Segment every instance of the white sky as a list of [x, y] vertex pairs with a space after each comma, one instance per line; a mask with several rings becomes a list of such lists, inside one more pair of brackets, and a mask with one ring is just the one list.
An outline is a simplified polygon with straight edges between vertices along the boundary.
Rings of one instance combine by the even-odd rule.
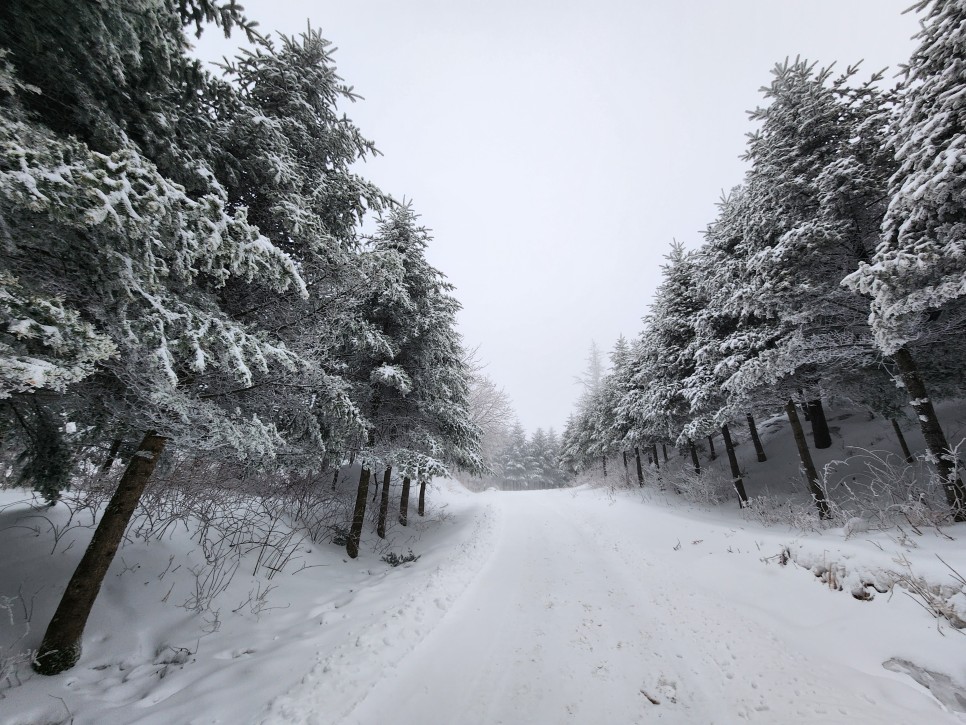
[[[344, 109], [383, 153], [360, 171], [397, 198], [409, 198], [435, 236], [428, 260], [451, 278], [463, 307], [460, 328], [469, 346], [480, 345], [489, 373], [512, 397], [525, 428], [562, 427], [579, 392], [573, 378], [583, 370], [591, 338], [607, 351], [620, 334], [634, 338], [660, 278], [660, 265], [672, 238], [696, 247], [722, 192], [740, 182], [748, 110], [757, 105], [774, 62], [798, 55], [841, 67], [863, 59], [866, 73], [907, 60], [918, 23], [915, 14], [900, 14], [913, 0], [486, 0], [478, 1], [436, 0], [242, 0], [249, 18], [259, 21], [261, 32], [301, 33], [308, 18], [339, 50], [334, 56], [341, 76], [366, 99]], [[210, 30], [197, 44], [201, 57], [218, 60], [241, 42], [241, 36], [226, 41]]]

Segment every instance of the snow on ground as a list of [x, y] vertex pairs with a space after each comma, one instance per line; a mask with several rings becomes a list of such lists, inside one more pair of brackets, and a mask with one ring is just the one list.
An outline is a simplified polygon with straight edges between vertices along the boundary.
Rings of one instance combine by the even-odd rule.
[[[310, 545], [299, 564], [270, 579], [240, 571], [208, 610], [197, 614], [177, 605], [191, 596], [198, 557], [186, 535], [123, 547], [88, 624], [83, 657], [75, 670], [47, 679], [20, 665], [0, 701], [0, 721], [7, 723], [344, 723], [348, 725], [450, 723], [953, 723], [966, 721], [966, 637], [931, 614], [901, 587], [882, 593], [902, 574], [941, 591], [954, 609], [961, 604], [953, 569], [966, 574], [966, 525], [859, 531], [768, 526], [730, 502], [714, 508], [691, 505], [656, 487], [471, 494], [454, 482], [444, 480], [431, 489], [429, 516], [393, 530], [392, 551], [420, 553], [419, 561], [393, 569], [380, 560], [380, 541], [370, 534], [354, 562], [333, 544]], [[49, 534], [32, 532], [21, 505], [0, 512], [0, 595], [12, 598], [11, 618], [0, 630], [4, 647], [19, 635], [21, 600], [32, 613], [29, 633], [17, 646], [35, 647], [84, 541], [68, 548], [65, 537], [52, 555]], [[799, 487], [797, 470], [775, 453], [787, 443], [776, 420], [765, 435], [770, 464], [747, 463], [750, 446], [742, 443], [750, 493]], [[270, 584], [273, 588], [262, 607], [242, 603]], [[849, 439], [876, 438], [875, 425], [864, 424]], [[845, 452], [840, 440], [823, 460]], [[858, 601], [852, 589], [872, 598]]]

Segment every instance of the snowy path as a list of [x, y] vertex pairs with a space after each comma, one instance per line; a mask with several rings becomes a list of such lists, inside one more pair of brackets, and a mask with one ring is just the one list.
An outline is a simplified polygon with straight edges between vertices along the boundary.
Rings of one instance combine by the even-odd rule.
[[[781, 620], [782, 599], [795, 599], [799, 577], [810, 595], [833, 597], [798, 573], [792, 586], [773, 601], [749, 602], [743, 608], [734, 591], [716, 584], [713, 573], [729, 560], [705, 553], [675, 560], [668, 538], [690, 536], [678, 519], [668, 531], [668, 513], [658, 508], [614, 506], [596, 496], [575, 496], [560, 492], [488, 494], [501, 522], [490, 558], [438, 623], [396, 666], [377, 674], [367, 695], [344, 722], [362, 725], [378, 722], [408, 723], [739, 723], [923, 723], [960, 722], [916, 686], [876, 666], [852, 666], [847, 653], [810, 645], [808, 632]], [[718, 539], [735, 544], [735, 531], [718, 526]], [[836, 592], [835, 605], [863, 606]], [[714, 543], [706, 523], [697, 526]], [[759, 608], [778, 609], [778, 616]]]

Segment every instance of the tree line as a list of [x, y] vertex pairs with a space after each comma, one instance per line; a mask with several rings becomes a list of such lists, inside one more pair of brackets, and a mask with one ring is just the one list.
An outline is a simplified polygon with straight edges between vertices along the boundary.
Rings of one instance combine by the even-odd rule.
[[[87, 2], [10, 0], [0, 6], [0, 453], [14, 483], [31, 486], [53, 503], [79, 470], [127, 461], [117, 487], [43, 640], [34, 668], [49, 675], [75, 664], [87, 615], [130, 519], [156, 467], [167, 458], [223, 464], [253, 475], [286, 476], [337, 469], [349, 458], [362, 465], [347, 543], [349, 556], [357, 556], [372, 470], [403, 477], [405, 503], [411, 482], [422, 484], [453, 466], [479, 471], [481, 430], [469, 413], [469, 376], [455, 318], [459, 305], [447, 280], [424, 258], [431, 236], [410, 204], [393, 199], [358, 173], [358, 164], [378, 151], [341, 109], [357, 97], [336, 72], [329, 42], [311, 28], [298, 37], [263, 38], [233, 0], [110, 0]], [[212, 75], [190, 56], [190, 35], [212, 30], [244, 34], [252, 46]]]
[[620, 454], [649, 457], [658, 464], [657, 446], [671, 444], [690, 452], [696, 469], [700, 468], [694, 442], [720, 434], [730, 461], [735, 494], [743, 506], [747, 501], [729, 426], [745, 423], [762, 461], [754, 417], [782, 410], [790, 421], [811, 496], [822, 518], [830, 511], [802, 429], [798, 401], [813, 423], [816, 447], [830, 446], [822, 400], [845, 399], [893, 420], [895, 433], [908, 408], [921, 429], [952, 517], [966, 521], [966, 492], [958, 472], [956, 455], [935, 413], [934, 400], [964, 396], [962, 340], [966, 319], [966, 2], [923, 0], [913, 7], [923, 16], [918, 46], [893, 87], [884, 84], [882, 72], [860, 81], [858, 66], [839, 71], [797, 58], [776, 65], [762, 105], [750, 114], [754, 126], [743, 157], [749, 165], [743, 182], [724, 195], [699, 247], [690, 250], [674, 242], [663, 266], [663, 278], [638, 338], [618, 341], [611, 356], [612, 367], [593, 395], [579, 404], [563, 435], [563, 459], [573, 469]]

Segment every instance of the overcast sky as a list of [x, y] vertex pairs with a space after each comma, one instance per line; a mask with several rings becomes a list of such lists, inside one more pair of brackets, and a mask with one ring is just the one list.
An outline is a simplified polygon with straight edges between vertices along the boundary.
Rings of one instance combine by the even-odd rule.
[[[242, 0], [249, 17], [259, 22], [261, 32], [301, 33], [309, 19], [338, 49], [335, 58], [341, 76], [366, 99], [344, 109], [384, 154], [360, 170], [394, 197], [410, 199], [435, 238], [427, 257], [452, 280], [463, 307], [459, 324], [468, 346], [479, 346], [489, 374], [510, 394], [525, 428], [562, 427], [579, 392], [573, 378], [583, 370], [591, 339], [608, 351], [620, 334], [635, 337], [660, 277], [660, 265], [672, 239], [696, 246], [722, 192], [740, 182], [748, 110], [757, 105], [774, 63], [796, 55], [841, 67], [863, 59], [866, 73], [907, 60], [918, 18], [902, 12], [913, 0], [479, 0], [324, 0]], [[201, 57], [214, 60], [233, 53], [241, 38], [225, 40], [210, 30], [197, 44]]]

